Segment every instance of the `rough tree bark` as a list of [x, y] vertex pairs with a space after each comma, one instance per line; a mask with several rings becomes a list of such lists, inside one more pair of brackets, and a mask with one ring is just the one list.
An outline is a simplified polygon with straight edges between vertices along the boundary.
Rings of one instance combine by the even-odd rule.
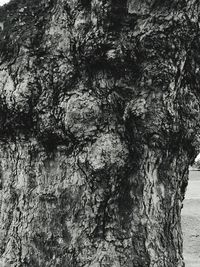
[[200, 79], [199, 28], [199, 1], [190, 0], [41, 0], [13, 0], [8, 4], [0, 9], [1, 26], [0, 33], [0, 162], [0, 266], [25, 267], [54, 267], [180, 267], [184, 266], [182, 254], [182, 237], [180, 219], [181, 208], [188, 177], [188, 167], [197, 153], [198, 136], [200, 116], [200, 102], [199, 83]]

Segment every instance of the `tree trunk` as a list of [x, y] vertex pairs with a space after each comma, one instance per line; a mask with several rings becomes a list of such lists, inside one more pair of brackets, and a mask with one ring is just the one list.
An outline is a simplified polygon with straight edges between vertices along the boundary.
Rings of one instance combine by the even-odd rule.
[[200, 115], [199, 72], [199, 46], [198, 1], [171, 0], [167, 1], [127, 0], [13, 0], [8, 4], [0, 9], [1, 26], [0, 33], [0, 173], [0, 267], [149, 267], [184, 267], [182, 252], [182, 237], [180, 217], [188, 175], [188, 167], [197, 154]]

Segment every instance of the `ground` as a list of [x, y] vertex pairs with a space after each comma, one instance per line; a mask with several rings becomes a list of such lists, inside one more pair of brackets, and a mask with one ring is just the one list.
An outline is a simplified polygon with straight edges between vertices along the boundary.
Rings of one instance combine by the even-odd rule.
[[186, 198], [184, 201], [184, 206], [182, 212], [182, 224], [183, 232], [184, 246], [184, 250], [185, 266], [188, 267], [200, 267], [200, 211], [200, 171], [191, 171], [190, 174], [189, 184], [187, 190], [186, 194]]

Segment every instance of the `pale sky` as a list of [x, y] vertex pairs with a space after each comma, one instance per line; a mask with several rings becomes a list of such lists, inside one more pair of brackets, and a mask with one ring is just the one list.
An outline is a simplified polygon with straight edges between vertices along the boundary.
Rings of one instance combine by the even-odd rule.
[[199, 161], [200, 159], [200, 154], [198, 154], [198, 155], [195, 160], [195, 161]]
[[11, 0], [0, 0], [0, 6], [4, 5], [4, 4], [9, 2]]

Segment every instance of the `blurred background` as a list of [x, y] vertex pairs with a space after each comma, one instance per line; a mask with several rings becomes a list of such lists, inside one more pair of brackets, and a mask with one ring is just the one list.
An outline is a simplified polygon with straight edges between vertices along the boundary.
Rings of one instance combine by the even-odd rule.
[[200, 208], [200, 153], [196, 159], [194, 165], [190, 167], [189, 176], [189, 181], [184, 202], [183, 204], [182, 217], [183, 240], [184, 250], [184, 255], [186, 267], [199, 267], [200, 265]]
[[11, 0], [0, 0], [0, 6], [1, 6], [9, 2]]

